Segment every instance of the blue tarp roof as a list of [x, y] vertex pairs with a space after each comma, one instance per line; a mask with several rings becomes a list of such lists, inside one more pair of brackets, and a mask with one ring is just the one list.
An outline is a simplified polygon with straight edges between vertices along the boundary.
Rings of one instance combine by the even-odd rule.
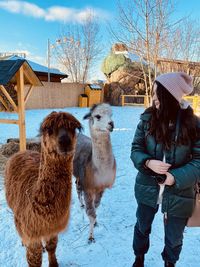
[[102, 90], [102, 87], [100, 85], [96, 84], [87, 84], [89, 85], [91, 89], [100, 90]]
[[15, 61], [11, 60], [0, 61], [0, 85], [5, 85], [9, 82], [19, 69], [21, 66], [25, 61], [20, 59]]
[[[48, 73], [48, 67], [41, 65], [30, 60], [26, 59], [26, 60], [33, 70], [35, 72], [39, 72]], [[69, 76], [66, 74], [61, 72], [57, 69], [55, 69], [51, 68], [50, 71], [51, 74], [55, 74], [60, 75]], [[6, 60], [8, 59], [9, 60], [24, 60], [24, 58], [14, 55], [13, 56], [7, 57]]]
[[[35, 75], [32, 75], [32, 79], [31, 84], [41, 86], [42, 84], [41, 82], [28, 63], [25, 59], [21, 59], [20, 57], [20, 59], [12, 60], [0, 60], [0, 85], [5, 85], [12, 80], [12, 82], [16, 82], [16, 78], [15, 75], [16, 73], [24, 63], [25, 67], [26, 65], [26, 72], [30, 71]], [[26, 82], [30, 83], [30, 82], [29, 78], [25, 78], [24, 80], [25, 84]]]

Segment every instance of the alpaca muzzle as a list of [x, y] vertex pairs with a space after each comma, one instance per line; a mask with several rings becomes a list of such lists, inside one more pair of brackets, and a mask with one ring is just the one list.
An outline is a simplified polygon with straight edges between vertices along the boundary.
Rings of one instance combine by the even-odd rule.
[[109, 127], [109, 131], [112, 132], [114, 128], [114, 123], [115, 122], [111, 121], [108, 123]]

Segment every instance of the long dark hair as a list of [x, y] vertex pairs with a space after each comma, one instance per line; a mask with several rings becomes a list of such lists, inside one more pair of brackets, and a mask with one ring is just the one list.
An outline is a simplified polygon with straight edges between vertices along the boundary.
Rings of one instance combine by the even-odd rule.
[[156, 141], [159, 143], [163, 143], [165, 149], [169, 149], [173, 141], [171, 135], [171, 129], [170, 125], [175, 127], [177, 120], [178, 113], [180, 116], [180, 122], [179, 137], [177, 141], [178, 144], [182, 144], [187, 145], [190, 141], [194, 141], [197, 137], [196, 121], [197, 119], [193, 112], [193, 110], [190, 106], [186, 109], [181, 109], [179, 102], [173, 97], [163, 85], [156, 81], [155, 82], [157, 86], [156, 92], [157, 96], [160, 103], [159, 109], [156, 109], [154, 102], [152, 106], [148, 109], [152, 114], [150, 122], [149, 134], [155, 136]]

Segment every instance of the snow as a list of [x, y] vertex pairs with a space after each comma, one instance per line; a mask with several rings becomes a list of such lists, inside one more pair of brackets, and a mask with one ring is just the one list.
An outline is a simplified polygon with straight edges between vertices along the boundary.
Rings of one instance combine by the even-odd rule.
[[[136, 202], [134, 196], [134, 181], [137, 172], [130, 159], [130, 152], [132, 139], [143, 108], [139, 107], [113, 107], [113, 119], [116, 127], [114, 131], [111, 135], [114, 153], [117, 163], [117, 175], [115, 183], [112, 189], [107, 190], [103, 196], [101, 204], [97, 212], [98, 225], [95, 229], [95, 236], [96, 242], [91, 244], [87, 242], [89, 227], [88, 219], [84, 211], [80, 207], [73, 182], [73, 191], [70, 222], [68, 227], [64, 232], [59, 235], [59, 240], [57, 250], [57, 257], [60, 267], [131, 267], [133, 262], [134, 257], [132, 249], [132, 239], [133, 229], [135, 222]], [[7, 206], [2, 185], [3, 178], [0, 176], [0, 267], [27, 267], [25, 248], [21, 246], [21, 241], [15, 229], [12, 212]], [[177, 267], [196, 267], [200, 266], [199, 262], [200, 242], [200, 228], [186, 228], [184, 235], [184, 243], [182, 252]], [[163, 267], [163, 262], [160, 254], [163, 247], [163, 237], [164, 235], [162, 214], [159, 209], [153, 224], [151, 238], [151, 246], [145, 260], [145, 267]], [[40, 123], [45, 116], [53, 110], [30, 110], [26, 111], [26, 126], [28, 139], [37, 135]], [[7, 138], [18, 137], [18, 126], [0, 124], [0, 143], [4, 143]], [[85, 129], [84, 133], [89, 136], [88, 122], [81, 120], [88, 110], [87, 108], [66, 108], [61, 110], [63, 110], [71, 113], [81, 121]], [[43, 267], [48, 266], [47, 254], [43, 253]], [[8, 115], [1, 113], [0, 117], [14, 118], [14, 114]]]

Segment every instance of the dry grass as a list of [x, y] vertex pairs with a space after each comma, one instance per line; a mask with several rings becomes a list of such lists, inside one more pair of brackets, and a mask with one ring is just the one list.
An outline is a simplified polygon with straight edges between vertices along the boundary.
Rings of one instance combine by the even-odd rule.
[[[6, 162], [10, 156], [19, 151], [19, 140], [17, 139], [11, 139], [8, 143], [4, 144], [0, 147], [0, 176], [2, 176], [4, 172]], [[41, 146], [39, 141], [29, 139], [31, 140], [27, 141], [27, 148], [28, 150], [32, 150], [40, 152]]]
[[4, 156], [0, 153], [0, 176], [3, 176], [6, 162], [8, 158]]
[[[12, 99], [15, 103], [17, 105], [18, 105], [17, 94], [17, 93], [13, 84], [8, 84], [4, 86], [7, 92], [8, 92]], [[6, 97], [2, 92], [0, 89], [0, 95], [3, 99], [8, 107], [10, 111], [13, 111], [13, 107], [10, 103]], [[6, 111], [6, 110], [3, 104], [0, 101], [0, 111]]]

